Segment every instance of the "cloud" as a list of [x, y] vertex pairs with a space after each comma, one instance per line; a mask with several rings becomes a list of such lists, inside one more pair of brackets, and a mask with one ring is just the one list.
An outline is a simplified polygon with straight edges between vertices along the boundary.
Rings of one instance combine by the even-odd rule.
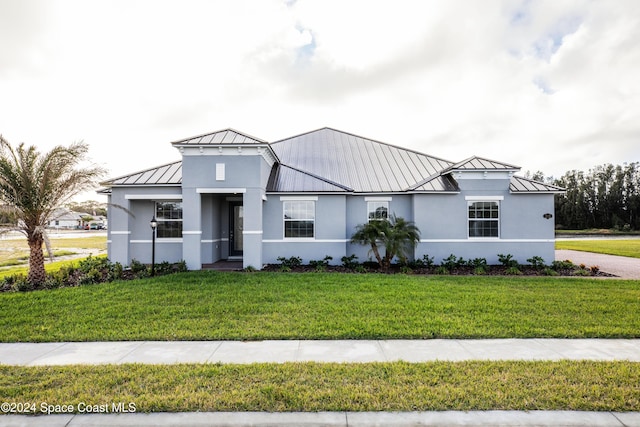
[[572, 168], [587, 168], [599, 163], [640, 160], [637, 137], [640, 133], [640, 46], [640, 4], [633, 0], [603, 3], [585, 0], [549, 1], [368, 1], [188, 0], [178, 3], [166, 0], [94, 1], [67, 0], [0, 2], [0, 77], [0, 132], [11, 140], [39, 144], [43, 148], [84, 138], [91, 146], [93, 156], [119, 175], [179, 158], [170, 141], [230, 126], [271, 141], [326, 125], [457, 161], [476, 154], [557, 175]]

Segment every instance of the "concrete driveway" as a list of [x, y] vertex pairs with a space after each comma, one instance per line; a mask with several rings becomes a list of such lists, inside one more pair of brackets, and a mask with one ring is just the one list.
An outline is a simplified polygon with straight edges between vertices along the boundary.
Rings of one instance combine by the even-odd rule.
[[571, 260], [575, 265], [584, 264], [588, 267], [593, 266], [598, 266], [601, 271], [612, 274], [623, 279], [629, 279], [640, 280], [640, 259], [636, 258], [610, 255], [587, 252], [568, 250], [555, 250], [555, 260]]

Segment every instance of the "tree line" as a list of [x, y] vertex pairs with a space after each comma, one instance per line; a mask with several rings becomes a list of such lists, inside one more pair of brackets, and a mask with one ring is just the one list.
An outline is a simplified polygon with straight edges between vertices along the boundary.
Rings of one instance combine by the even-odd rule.
[[556, 227], [566, 229], [577, 229], [600, 228], [623, 230], [623, 231], [640, 230], [640, 163], [634, 162], [615, 166], [611, 164], [600, 165], [586, 172], [575, 170], [568, 171], [559, 179], [547, 178], [540, 172], [534, 174], [533, 178], [565, 188], [567, 193], [556, 195], [555, 204]]

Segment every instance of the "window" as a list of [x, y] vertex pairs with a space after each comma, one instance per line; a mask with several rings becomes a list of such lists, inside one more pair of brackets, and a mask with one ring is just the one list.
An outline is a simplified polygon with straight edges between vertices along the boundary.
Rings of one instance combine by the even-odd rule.
[[367, 203], [368, 217], [368, 221], [377, 220], [387, 220], [388, 218], [389, 202], [385, 201], [369, 201]]
[[468, 212], [469, 234], [470, 238], [499, 238], [499, 203], [496, 201], [475, 201], [473, 202], [468, 202]]
[[315, 201], [300, 200], [298, 201], [287, 201], [283, 202], [284, 214], [284, 238], [314, 238], [315, 210]]
[[155, 216], [158, 223], [156, 234], [158, 238], [181, 238], [182, 236], [183, 217], [182, 204], [181, 202], [157, 202]]

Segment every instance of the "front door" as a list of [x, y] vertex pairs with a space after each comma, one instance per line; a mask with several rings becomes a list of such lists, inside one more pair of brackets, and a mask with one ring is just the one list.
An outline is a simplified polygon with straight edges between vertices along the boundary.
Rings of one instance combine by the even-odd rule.
[[243, 255], [243, 207], [242, 202], [230, 202], [229, 207], [229, 213], [230, 217], [229, 222], [229, 256], [238, 257]]

